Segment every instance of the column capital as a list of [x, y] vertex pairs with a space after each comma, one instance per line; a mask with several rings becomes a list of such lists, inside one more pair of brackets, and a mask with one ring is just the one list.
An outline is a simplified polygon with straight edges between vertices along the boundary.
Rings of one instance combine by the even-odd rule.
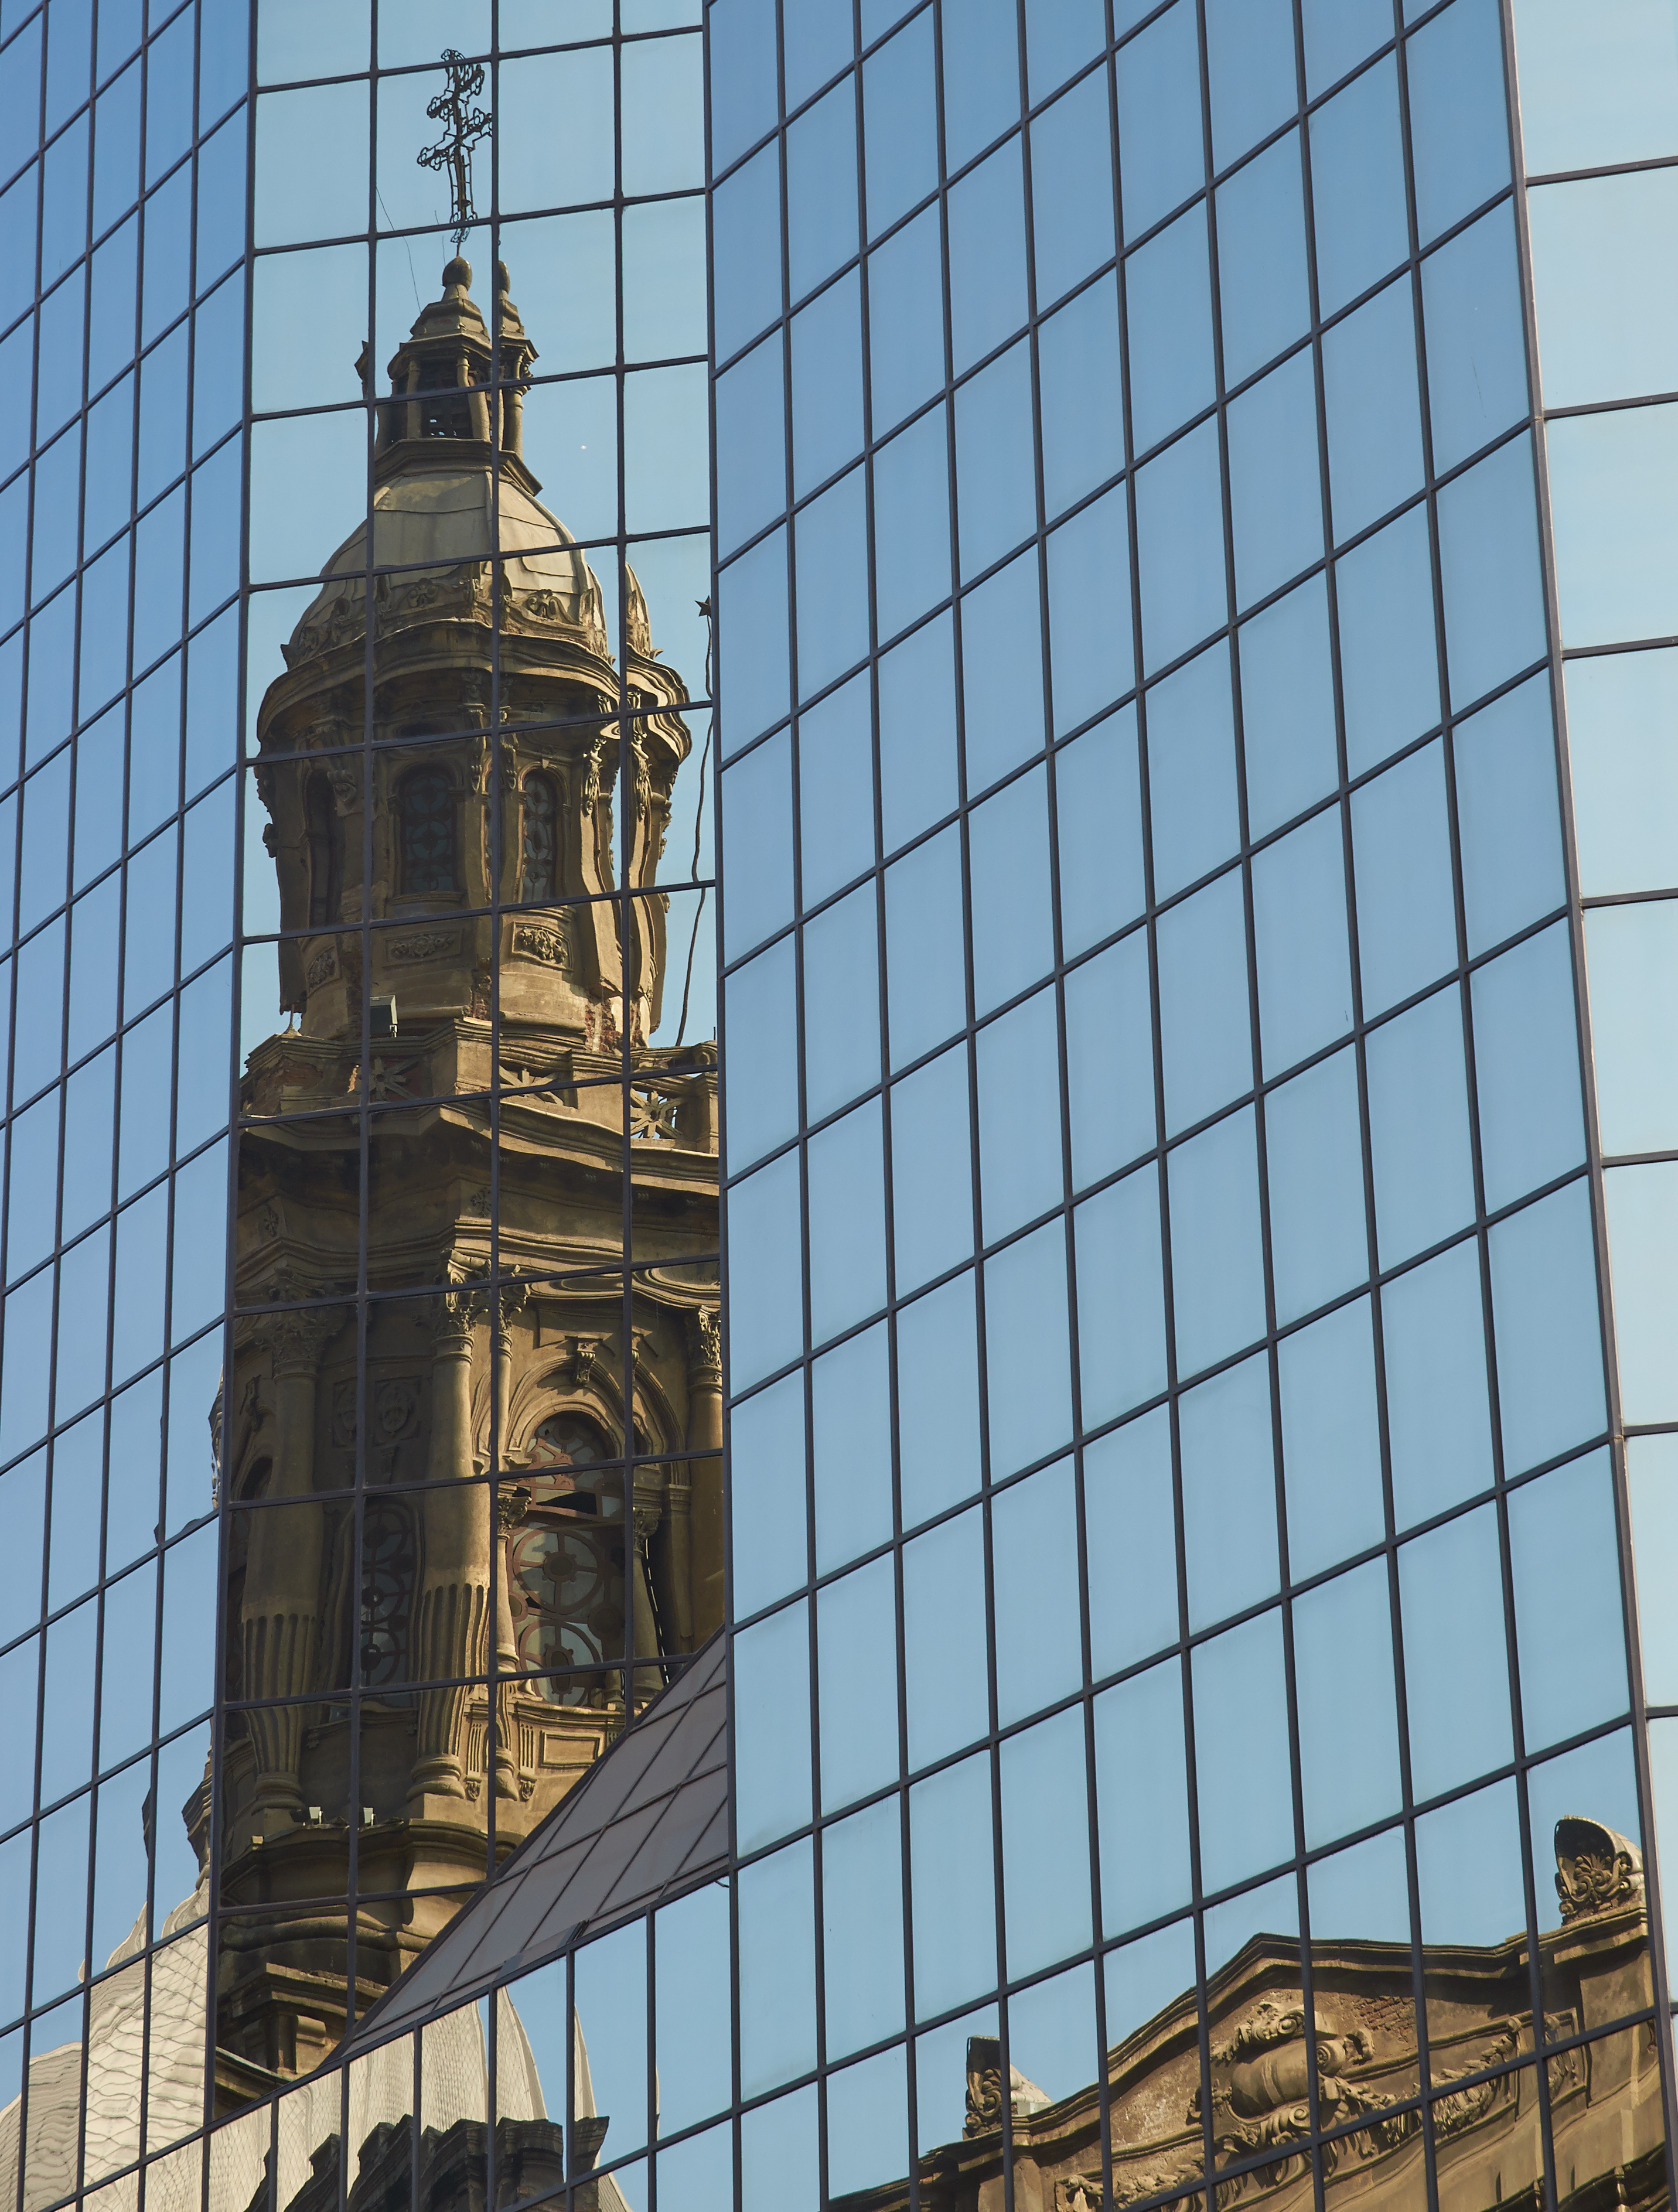
[[721, 1337], [720, 1308], [713, 1306], [698, 1307], [692, 1315], [690, 1340], [690, 1375], [693, 1384], [720, 1387], [721, 1376]]

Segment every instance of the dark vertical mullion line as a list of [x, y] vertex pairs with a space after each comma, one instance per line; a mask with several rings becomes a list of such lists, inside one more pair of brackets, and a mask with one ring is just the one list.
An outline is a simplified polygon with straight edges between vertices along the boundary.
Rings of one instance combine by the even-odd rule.
[[[872, 884], [876, 937], [877, 1037], [879, 1057], [887, 1306], [891, 1317], [886, 1329], [890, 1471], [892, 1505], [893, 1620], [898, 1782], [897, 1796], [903, 1948], [906, 2148], [909, 2212], [921, 2212], [919, 2101], [915, 2057], [914, 1913], [909, 1786], [908, 1684], [901, 1434], [901, 1364], [895, 1246], [895, 1192], [884, 855], [884, 805], [878, 674], [880, 629], [874, 510], [870, 228], [866, 184], [868, 131], [864, 68], [856, 63], [858, 93], [859, 295], [865, 474], [867, 524], [865, 551], [870, 630], [869, 731], [870, 812], [873, 832]], [[853, 41], [859, 57], [862, 51], [861, 0], [853, 0]]]
[[[1010, 2053], [1006, 2004], [1000, 1999], [1007, 1980], [995, 1633], [995, 1572], [990, 1497], [991, 1475], [988, 1340], [984, 1278], [980, 1133], [976, 1040], [976, 986], [972, 934], [973, 902], [969, 827], [959, 530], [959, 490], [955, 436], [953, 303], [949, 233], [947, 134], [945, 98], [943, 0], [936, 0], [933, 13], [938, 160], [942, 329], [945, 357], [945, 429], [958, 741], [957, 762], [964, 1006], [962, 1036], [969, 1099], [969, 1147], [981, 1461], [988, 1729], [985, 1753], [988, 1775], [997, 2004], [1002, 2114], [1002, 2170], [1006, 2205], [1013, 2199]], [[1023, 153], [1024, 124], [1016, 124]]]
[[[1357, 1085], [1378, 1443], [1381, 1462], [1389, 1602], [1406, 1850], [1407, 1900], [1411, 1934], [1412, 2007], [1418, 2040], [1425, 2174], [1431, 2199], [1438, 2191], [1431, 2106], [1426, 2102], [1429, 2055], [1405, 1671], [1383, 1325], [1355, 881], [1356, 876], [1349, 800], [1343, 665], [1340, 646], [1336, 565], [1331, 551], [1325, 566], [1344, 867]], [[1320, 297], [1316, 258], [1314, 182], [1310, 155], [1301, 0], [1293, 0], [1298, 90], [1301, 115], [1299, 145], [1321, 487], [1325, 540], [1334, 544]]]
[[[1097, 2057], [1096, 2093], [1099, 2138], [1104, 2145], [1110, 2131], [1111, 2098], [1106, 2055], [1104, 1977], [1100, 1969], [1103, 1923], [1098, 1820], [1098, 1777], [1093, 1707], [1090, 1560], [1085, 1497], [1081, 1349], [1076, 1249], [1069, 1047], [1061, 874], [1051, 612], [1048, 586], [1048, 503], [1044, 465], [1031, 125], [1023, 131], [1034, 490], [1039, 555], [1039, 620], [1043, 645], [1043, 684], [1049, 877], [1054, 994], [1056, 1017], [1056, 1082], [1061, 1119], [1061, 1157], [1072, 1420], [1074, 1525], [1079, 1595], [1079, 1634], [1082, 1692], [1080, 1714], [1085, 1773], [1085, 1821], [1093, 2019]], [[1018, 0], [1023, 106], [1031, 109], [1030, 42], [1025, 0]], [[1110, 0], [1103, 0], [1102, 75], [1110, 76], [1113, 30]], [[1110, 128], [1109, 161], [1116, 163], [1117, 148]]]
[[[13, 873], [14, 942], [21, 895], [24, 791], [21, 781], [27, 714], [29, 660], [33, 627], [28, 618], [33, 592], [33, 530], [37, 476], [32, 423], [38, 410], [40, 273], [45, 196], [46, 74], [45, 21], [37, 110], [37, 178], [33, 331], [31, 343], [31, 468], [26, 505], [25, 583], [21, 632], [21, 711], [19, 727], [18, 863]], [[30, 1805], [37, 1816], [32, 1831], [25, 1937], [24, 2028], [19, 2103], [19, 2142], [28, 2142], [29, 2057], [34, 2033], [30, 2012], [33, 1966], [35, 1911], [40, 1846], [39, 1807], [46, 1638], [44, 1627], [39, 1635], [34, 1755]], [[17, 957], [13, 957], [9, 981], [13, 1001], [9, 1052], [15, 1083], [17, 1027]], [[47, 1544], [44, 1534], [41, 1559], [40, 1617], [47, 1610]], [[25, 2179], [22, 2158], [19, 2159], [15, 2202], [21, 2211]], [[9, 1212], [12, 1129], [9, 1122], [6, 1137]], [[3, 1354], [3, 1332], [0, 1332], [0, 1354]]]
[[[1213, 2153], [1209, 2022], [1206, 2003], [1206, 1955], [1186, 1557], [1186, 1527], [1182, 1481], [1176, 1338], [1154, 866], [1152, 848], [1140, 538], [1134, 495], [1135, 463], [1125, 244], [1122, 143], [1119, 128], [1116, 55], [1110, 79], [1110, 127], [1116, 154], [1113, 179], [1122, 434], [1130, 584], [1139, 802], [1150, 1000], [1150, 1027], [1156, 1135], [1154, 1161], [1159, 1207], [1161, 1268], [1178, 1627], [1176, 1656], [1180, 1676], [1190, 1864], [1191, 1919], [1196, 1987], [1196, 2025], [1202, 2119], [1201, 2148], [1206, 2212], [1216, 2212], [1213, 2173]], [[1111, 2187], [1111, 2142], [1103, 2147]]]
[[[1422, 295], [1420, 223], [1402, 0], [1393, 0], [1398, 104], [1404, 174], [1417, 383], [1430, 536], [1430, 557], [1443, 720], [1442, 743], [1459, 975], [1456, 981], [1467, 1087], [1469, 1143], [1477, 1224], [1475, 1240], [1480, 1280], [1507, 1684], [1513, 1753], [1518, 1771], [1516, 1793], [1523, 1903], [1529, 1933], [1528, 1965], [1535, 2049], [1542, 2044], [1545, 2015], [1529, 1808], [1525, 1784], [1526, 1747], [1520, 1676], [1498, 1369], [1485, 1181], [1468, 967], [1468, 953], [1461, 829], [1456, 799], [1454, 750], [1455, 702], [1452, 697]], [[1533, 2069], [1538, 2101], [1546, 2193], [1554, 2202], [1556, 2182], [1547, 2068], [1540, 2062]]]
[[[76, 575], [68, 587], [76, 594], [76, 611], [72, 630], [71, 729], [79, 722], [79, 670], [82, 624], [82, 574], [87, 484], [87, 406], [90, 343], [91, 258], [95, 142], [94, 98], [97, 40], [96, 22], [90, 13], [89, 29], [86, 222], [82, 243], [82, 259], [76, 277], [82, 290], [82, 343], [80, 349], [79, 421], [73, 433], [79, 441]], [[104, 1652], [106, 1490], [101, 1466], [100, 1520], [94, 1544], [96, 1610], [93, 1659], [94, 1690], [90, 1717], [88, 1858], [83, 1927], [83, 1957], [92, 1963], [95, 1872], [100, 1799], [97, 1787]], [[70, 903], [74, 891], [74, 831], [77, 747], [70, 746], [65, 811], [64, 866], [65, 874], [64, 987], [62, 994], [61, 1068], [67, 1062], [71, 947]], [[62, 1252], [67, 1083], [61, 1080], [58, 1094], [58, 1187], [54, 1195], [54, 1255]], [[79, 2066], [81, 2112], [86, 2112], [90, 2038], [85, 2028]], [[77, 2132], [74, 2174], [78, 2192], [85, 2181], [85, 2130]], [[52, 1492], [57, 1480], [56, 1451], [49, 1442], [49, 1526]], [[53, 1342], [56, 1348], [60, 1289], [56, 1280], [53, 1295]], [[56, 1388], [47, 1422], [50, 1438], [56, 1423]], [[84, 2007], [84, 2023], [91, 2020], [91, 1997]], [[24, 794], [19, 790], [20, 815]]]
[[[1514, 27], [1511, 7], [1501, 0], [1499, 10], [1511, 156], [1512, 203], [1532, 428], [1541, 578], [1550, 650], [1550, 679], [1572, 981], [1578, 1031], [1594, 1249], [1603, 1336], [1604, 1379], [1632, 1725], [1630, 1734], [1642, 1836], [1653, 1843], [1655, 1823], [1625, 1434], [1615, 1339], [1614, 1301], [1608, 1257], [1604, 1176], [1585, 960], [1584, 932], [1569, 756], [1567, 704], [1535, 291]], [[1668, 2111], [1678, 2098], [1669, 2020], [1671, 1994], [1657, 1852], [1646, 1845], [1644, 1858], [1651, 1935], [1649, 1952], [1660, 2030], [1655, 2045]], [[1669, 2193], [1678, 2172], [1669, 2134], [1664, 2149]]]
[[[362, 860], [358, 921], [360, 962], [358, 1058], [361, 1061], [357, 1116], [356, 1275], [353, 1307], [355, 1437], [349, 1517], [347, 1838], [345, 1874], [346, 2036], [353, 2029], [359, 1984], [359, 1905], [362, 1782], [361, 1733], [363, 1719], [360, 1620], [365, 1565], [366, 1440], [368, 1433], [368, 1338], [371, 1318], [369, 1258], [372, 1163], [370, 1000], [373, 970], [370, 903], [374, 878], [372, 844], [374, 779], [373, 738], [376, 703], [375, 568], [377, 556], [374, 470], [377, 440], [377, 202], [380, 3], [376, 0], [368, 10], [368, 187], [366, 201], [368, 375], [362, 392], [364, 475], [363, 690], [360, 757], [349, 756], [361, 779]], [[328, 921], [342, 927], [342, 896], [339, 913]], [[257, 9], [275, 0], [253, 0]], [[341, 2171], [340, 2190], [349, 2188]]]
[[[230, 984], [228, 1082], [228, 1131], [223, 1280], [222, 1372], [232, 1371], [237, 1289], [236, 1218], [240, 1124], [245, 946], [245, 833], [250, 770], [245, 758], [249, 612], [251, 346], [253, 281], [257, 0], [246, 0], [243, 243], [239, 280], [243, 289], [240, 383], [240, 528], [235, 621], [234, 783], [233, 875], [234, 949]], [[219, 1448], [216, 1632], [210, 1729], [213, 1771], [221, 1775], [227, 1753], [226, 1674], [231, 1518], [227, 1485], [234, 1474], [225, 1450], [230, 1428], [225, 1389]], [[217, 2035], [216, 1968], [221, 1942], [221, 1870], [224, 1838], [223, 1792], [217, 1788], [210, 1792], [208, 1856], [215, 1875], [209, 1886], [205, 1972], [204, 2090], [206, 2121], [214, 2110], [214, 2064]]]
[[[1206, 225], [1227, 624], [1226, 677], [1231, 694], [1244, 945], [1247, 973], [1256, 1180], [1265, 1310], [1265, 1376], [1270, 1407], [1269, 1422], [1286, 1719], [1302, 2000], [1306, 2022], [1315, 2021], [1308, 1889], [1304, 1864], [1306, 1843], [1298, 1694], [1280, 1416], [1280, 1358], [1267, 1143], [1262, 1029], [1239, 653], [1240, 598], [1237, 576], [1225, 370], [1221, 325], [1221, 292], [1215, 200], [1209, 41], [1205, 0], [1196, 0], [1198, 88], [1201, 102]], [[1312, 2136], [1322, 2125], [1315, 2031], [1306, 2035], [1306, 2106]], [[1320, 2162], [1312, 2156], [1314, 2201], [1322, 2203], [1322, 2179]]]
[[[639, 909], [631, 882], [635, 839], [633, 746], [637, 739], [629, 714], [632, 699], [627, 684], [628, 516], [625, 447], [627, 385], [623, 302], [623, 177], [621, 0], [612, 0], [612, 65], [614, 343], [617, 599], [617, 767], [613, 783], [617, 855], [617, 915], [619, 942], [618, 1074], [620, 1087], [621, 1394], [624, 1413], [623, 1502], [625, 1581], [623, 1695], [626, 1717], [634, 1712], [635, 1642], [634, 1590], [640, 1555], [634, 1516], [632, 1459], [635, 1425], [633, 1258], [635, 1249], [631, 1079], [635, 1055], [635, 1022], [641, 983]], [[492, 1192], [491, 1222], [498, 1211], [498, 1186]]]

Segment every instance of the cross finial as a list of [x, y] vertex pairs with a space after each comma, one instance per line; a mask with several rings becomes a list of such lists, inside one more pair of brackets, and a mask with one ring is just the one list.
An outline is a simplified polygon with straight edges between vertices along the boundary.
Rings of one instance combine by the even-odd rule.
[[441, 59], [450, 78], [447, 88], [428, 102], [427, 117], [447, 125], [439, 143], [419, 153], [416, 163], [434, 170], [447, 170], [450, 175], [452, 236], [458, 252], [463, 247], [468, 229], [476, 219], [471, 198], [471, 147], [492, 128], [492, 117], [483, 110], [471, 104], [484, 86], [484, 70], [482, 64], [468, 63], [457, 49], [444, 49]]

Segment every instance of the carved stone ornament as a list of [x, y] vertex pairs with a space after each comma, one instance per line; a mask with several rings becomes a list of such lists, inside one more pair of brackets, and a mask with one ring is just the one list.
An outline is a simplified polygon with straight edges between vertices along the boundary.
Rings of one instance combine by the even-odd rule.
[[720, 1308], [702, 1306], [694, 1316], [693, 1365], [699, 1373], [720, 1377], [721, 1364], [721, 1332]]
[[512, 951], [514, 956], [526, 957], [568, 973], [572, 964], [568, 916], [560, 916], [554, 924], [515, 923], [512, 935]]
[[460, 939], [459, 932], [433, 930], [410, 935], [391, 938], [386, 943], [386, 957], [389, 963], [416, 963], [459, 954]]
[[1563, 1923], [1604, 1911], [1643, 1905], [1644, 1891], [1640, 1852], [1625, 1838], [1593, 1820], [1570, 1815], [1557, 1822], [1554, 1835], [1557, 1870], [1554, 1880]]
[[[967, 2043], [966, 2118], [963, 2136], [970, 2139], [1001, 2127], [1002, 2119], [1000, 2041], [995, 2038], [970, 2037]], [[1045, 2093], [1012, 2064], [1009, 2069], [1009, 2102], [1014, 2118], [1046, 2107], [1050, 2100]]]
[[496, 1495], [496, 1516], [499, 1533], [504, 1537], [524, 1522], [527, 1516], [532, 1500], [532, 1492], [523, 1485], [502, 1486], [498, 1488]]
[[308, 962], [306, 973], [307, 985], [311, 989], [318, 988], [334, 976], [337, 971], [337, 960], [335, 948], [328, 946], [317, 952]]

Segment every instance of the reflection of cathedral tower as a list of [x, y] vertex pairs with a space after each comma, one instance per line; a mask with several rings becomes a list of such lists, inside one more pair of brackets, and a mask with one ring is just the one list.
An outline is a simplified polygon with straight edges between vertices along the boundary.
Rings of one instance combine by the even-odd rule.
[[[380, 416], [372, 520], [334, 554], [262, 705], [257, 780], [282, 897], [281, 1004], [301, 1019], [251, 1054], [240, 1164], [237, 1285], [243, 1321], [229, 1380], [228, 1694], [233, 1705], [222, 1810], [225, 1908], [218, 1984], [222, 2091], [232, 2102], [318, 2060], [342, 2029], [348, 1937], [362, 2007], [431, 1938], [483, 1869], [491, 1808], [499, 1856], [558, 1800], [659, 1680], [658, 1655], [692, 1650], [721, 1620], [719, 1375], [714, 1266], [717, 1228], [714, 1048], [654, 1051], [665, 963], [664, 901], [654, 885], [676, 773], [690, 749], [681, 680], [655, 659], [639, 586], [624, 572], [626, 724], [596, 580], [520, 459], [521, 386], [533, 355], [499, 268], [498, 356], [459, 259], [393, 362]], [[364, 1265], [368, 1319], [363, 1347], [350, 1299]], [[362, 743], [370, 671], [373, 747]]]

